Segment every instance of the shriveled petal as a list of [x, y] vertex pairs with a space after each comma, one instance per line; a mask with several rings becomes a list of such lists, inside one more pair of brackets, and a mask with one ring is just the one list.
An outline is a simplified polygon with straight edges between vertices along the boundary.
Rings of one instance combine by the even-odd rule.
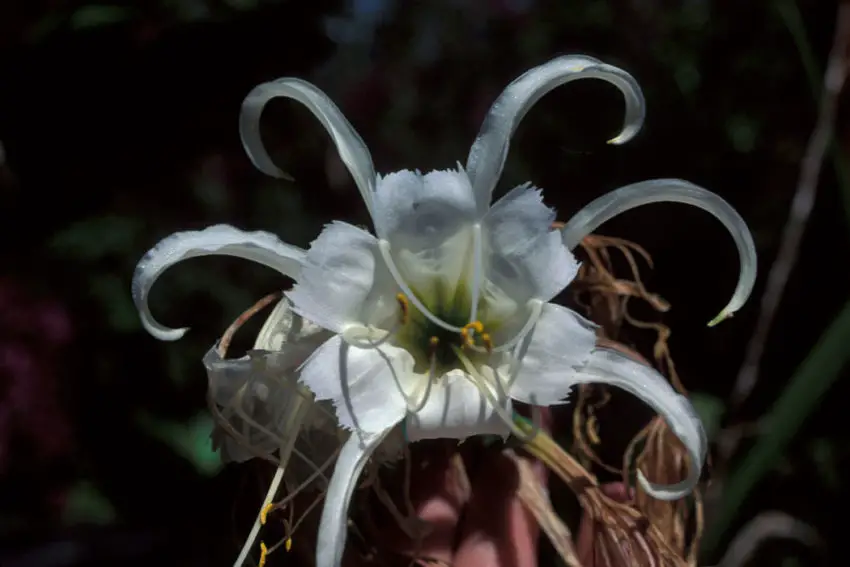
[[575, 382], [573, 378], [577, 370], [587, 362], [596, 344], [595, 325], [571, 310], [555, 304], [546, 304], [536, 325], [520, 344], [517, 354], [521, 361], [519, 369], [509, 386], [508, 393], [514, 399], [535, 405], [552, 405], [564, 399]]
[[522, 302], [532, 298], [548, 301], [566, 287], [577, 275], [579, 263], [562, 242], [559, 233], [550, 229], [556, 212], [543, 203], [541, 191], [528, 183], [512, 190], [494, 204], [484, 219], [488, 234], [491, 254], [489, 259], [486, 278], [507, 291], [508, 295]]
[[312, 395], [306, 387], [298, 383], [298, 369], [320, 345], [330, 337], [331, 333], [293, 313], [289, 299], [280, 300], [262, 327], [255, 344], [255, 349], [242, 358], [222, 360], [217, 346], [210, 350], [204, 358], [209, 384], [209, 396], [219, 409], [215, 417], [219, 426], [213, 434], [214, 444], [222, 446], [222, 456], [225, 461], [243, 461], [262, 454], [270, 454], [284, 446], [291, 435], [297, 435], [302, 426], [315, 428], [322, 412], [310, 410], [314, 404]]
[[264, 323], [254, 343], [254, 349], [269, 351], [281, 351], [287, 348], [287, 356], [298, 362], [293, 364], [293, 368], [304, 362], [312, 351], [329, 338], [330, 334], [325, 330], [311, 321], [303, 318], [294, 311], [292, 303], [288, 298], [284, 297], [276, 305]]
[[171, 341], [181, 338], [189, 328], [173, 329], [163, 326], [154, 319], [147, 303], [148, 293], [159, 276], [172, 265], [188, 258], [211, 255], [228, 255], [251, 260], [274, 269], [288, 277], [297, 279], [305, 253], [302, 249], [285, 243], [271, 233], [261, 231], [245, 232], [228, 225], [215, 225], [200, 231], [190, 231], [175, 233], [162, 240], [145, 254], [137, 265], [132, 282], [132, 295], [144, 328], [156, 338]]
[[370, 432], [381, 431], [394, 425], [402, 419], [407, 409], [406, 399], [402, 392], [411, 393], [414, 362], [412, 356], [405, 350], [388, 345], [377, 348], [360, 348], [351, 346], [339, 336], [333, 336], [315, 352], [302, 369], [300, 382], [311, 390], [318, 400], [331, 400], [335, 408], [340, 426], [348, 429]]
[[690, 493], [698, 481], [707, 450], [707, 440], [703, 426], [693, 407], [686, 397], [676, 392], [666, 379], [653, 369], [631, 359], [619, 352], [611, 349], [596, 348], [587, 363], [575, 377], [576, 383], [602, 383], [619, 387], [641, 399], [661, 415], [686, 448], [690, 457], [689, 473], [687, 479], [679, 483], [671, 485], [655, 484], [648, 480], [638, 470], [638, 481], [646, 492], [657, 499], [666, 500], [680, 499]]
[[312, 402], [311, 393], [297, 383], [297, 375], [294, 370], [299, 358], [279, 353], [262, 353], [255, 351], [240, 359], [221, 359], [215, 346], [203, 357], [209, 380], [210, 395], [219, 407], [218, 424], [226, 435], [213, 436], [216, 443], [222, 445], [222, 459], [241, 462], [262, 454], [270, 454], [293, 441], [292, 437], [297, 435]]
[[[408, 415], [406, 422], [406, 436], [409, 441], [444, 438], [464, 439], [472, 435], [487, 434], [507, 436], [511, 429], [494, 409], [487, 398], [463, 371], [453, 370], [440, 378], [440, 382], [433, 387], [426, 403], [418, 413]], [[503, 405], [507, 416], [511, 414], [511, 404], [508, 398]], [[498, 392], [491, 392], [495, 397]]]
[[594, 78], [606, 81], [616, 86], [625, 95], [626, 103], [624, 126], [619, 135], [608, 142], [614, 144], [622, 144], [634, 137], [643, 123], [645, 112], [644, 99], [639, 86], [631, 75], [620, 69], [585, 55], [569, 55], [554, 59], [528, 71], [511, 83], [493, 104], [470, 151], [466, 166], [476, 198], [479, 213], [483, 215], [489, 205], [492, 193], [504, 167], [511, 139], [521, 120], [532, 106], [554, 88], [577, 79]]
[[337, 459], [333, 474], [327, 490], [317, 535], [316, 567], [339, 567], [342, 563], [348, 529], [348, 517], [351, 499], [363, 470], [371, 455], [389, 433], [389, 429], [375, 434], [352, 434], [343, 446]]
[[364, 304], [374, 286], [379, 267], [376, 260], [377, 244], [375, 237], [363, 230], [343, 222], [333, 222], [325, 227], [306, 253], [298, 282], [286, 295], [292, 302], [296, 313], [327, 329], [340, 332], [349, 324], [361, 321]]
[[287, 176], [273, 162], [264, 147], [260, 131], [260, 118], [264, 107], [272, 98], [283, 97], [293, 99], [304, 105], [320, 122], [330, 135], [339, 152], [341, 159], [351, 173], [368, 209], [372, 214], [372, 202], [375, 183], [375, 173], [370, 153], [362, 139], [335, 104], [324, 93], [311, 83], [295, 78], [282, 78], [256, 86], [244, 100], [240, 117], [240, 133], [243, 145], [249, 157], [256, 167], [268, 175], [279, 177]]
[[754, 286], [757, 268], [757, 255], [752, 236], [744, 220], [731, 205], [719, 196], [701, 187], [680, 179], [657, 179], [637, 183], [622, 187], [597, 198], [573, 216], [565, 225], [562, 230], [564, 244], [572, 250], [588, 235], [605, 222], [626, 211], [649, 203], [670, 202], [689, 204], [705, 210], [717, 218], [731, 234], [737, 248], [740, 260], [740, 273], [734, 293], [728, 304], [708, 325], [712, 326], [731, 316], [745, 304]]

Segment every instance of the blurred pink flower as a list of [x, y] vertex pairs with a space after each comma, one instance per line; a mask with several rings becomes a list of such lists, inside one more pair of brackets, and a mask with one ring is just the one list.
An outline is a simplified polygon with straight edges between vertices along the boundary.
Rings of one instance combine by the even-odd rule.
[[71, 320], [65, 308], [53, 299], [39, 297], [24, 288], [23, 284], [10, 280], [0, 280], [0, 325], [4, 331], [0, 345], [0, 372], [6, 376], [0, 391], [0, 471], [8, 464], [10, 446], [14, 435], [23, 437], [29, 442], [34, 457], [40, 460], [51, 460], [69, 453], [71, 449], [71, 427], [58, 399], [58, 375], [62, 350], [70, 341], [73, 334]]

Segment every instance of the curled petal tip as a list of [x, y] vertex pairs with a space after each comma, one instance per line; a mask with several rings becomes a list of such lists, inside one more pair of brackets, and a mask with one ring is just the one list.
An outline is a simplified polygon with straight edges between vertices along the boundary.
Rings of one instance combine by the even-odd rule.
[[606, 142], [604, 143], [614, 146], [621, 146], [632, 139], [638, 132], [637, 128], [628, 128]]
[[642, 126], [645, 114], [645, 100], [637, 81], [625, 71], [594, 58], [582, 55], [567, 55], [552, 60], [528, 71], [507, 86], [490, 108], [479, 133], [470, 151], [466, 167], [480, 210], [485, 212], [490, 202], [493, 191], [501, 175], [507, 157], [511, 139], [520, 122], [534, 104], [556, 87], [580, 79], [596, 79], [605, 81], [617, 87], [625, 97], [626, 107], [622, 131], [609, 144], [622, 144], [634, 137]]
[[188, 258], [213, 255], [221, 255], [244, 258], [272, 268], [286, 277], [298, 278], [304, 251], [299, 248], [286, 244], [273, 234], [259, 231], [245, 232], [227, 225], [214, 225], [203, 230], [176, 233], [162, 240], [144, 255], [137, 266], [132, 279], [131, 294], [135, 305], [139, 313], [142, 325], [151, 335], [160, 340], [169, 341], [179, 340], [189, 328], [172, 329], [159, 323], [151, 313], [148, 303], [149, 292], [162, 273], [175, 264]]
[[678, 500], [687, 496], [691, 493], [695, 484], [687, 481], [679, 484], [673, 487], [662, 485], [663, 486], [656, 485], [647, 479], [640, 470], [637, 473], [637, 480], [643, 490], [649, 495], [657, 500], [668, 501]]
[[289, 98], [302, 104], [317, 118], [331, 137], [343, 162], [352, 175], [367, 207], [371, 212], [375, 178], [376, 177], [370, 154], [364, 142], [336, 105], [332, 102], [328, 96], [314, 85], [303, 80], [292, 78], [282, 78], [277, 80], [264, 83], [254, 88], [243, 101], [239, 125], [243, 147], [252, 163], [261, 171], [274, 177], [295, 181], [292, 177], [275, 165], [263, 143], [259, 124], [263, 110], [267, 103], [276, 98]]
[[713, 327], [717, 325], [734, 316], [734, 311], [729, 311], [724, 309], [721, 313], [716, 316], [715, 318], [708, 322], [707, 327]]
[[151, 317], [141, 313], [141, 321], [142, 325], [147, 332], [155, 338], [162, 341], [168, 341], [170, 342], [179, 340], [189, 331], [190, 327], [178, 328], [174, 329], [163, 326], [157, 322]]
[[[753, 238], [744, 220], [734, 208], [719, 196], [691, 183], [677, 179], [657, 179], [637, 183], [622, 187], [598, 198], [574, 215], [562, 228], [563, 242], [571, 250], [578, 246], [581, 240], [605, 222], [623, 212], [646, 204], [662, 202], [676, 202], [692, 205], [707, 211], [720, 221], [730, 233], [736, 245], [740, 261], [738, 281], [732, 297], [721, 313], [708, 324], [713, 326], [730, 317], [745, 305], [754, 287], [757, 270], [757, 254]], [[621, 140], [629, 133], [628, 129], [614, 140]]]
[[638, 470], [637, 480], [643, 491], [653, 498], [667, 501], [680, 499], [688, 495], [698, 483], [707, 451], [707, 438], [700, 418], [687, 398], [678, 393], [664, 377], [655, 370], [617, 351], [605, 348], [596, 348], [585, 365], [574, 377], [575, 383], [596, 383], [612, 385], [628, 391], [652, 407], [665, 421], [670, 429], [682, 443], [689, 461], [687, 479], [671, 484], [659, 484], [651, 482]]

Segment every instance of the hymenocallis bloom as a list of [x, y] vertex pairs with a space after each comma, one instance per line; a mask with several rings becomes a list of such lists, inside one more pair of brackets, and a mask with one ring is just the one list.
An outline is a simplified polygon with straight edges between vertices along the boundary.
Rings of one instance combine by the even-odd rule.
[[629, 73], [586, 56], [563, 56], [529, 71], [510, 84], [491, 107], [464, 167], [424, 174], [413, 170], [376, 175], [368, 148], [336, 106], [315, 85], [287, 77], [257, 86], [244, 101], [240, 125], [243, 143], [254, 164], [269, 175], [283, 175], [264, 150], [258, 129], [263, 106], [274, 97], [288, 97], [305, 105], [326, 128], [355, 181], [372, 220], [374, 233], [339, 221], [328, 224], [307, 251], [287, 244], [267, 232], [243, 232], [222, 224], [202, 231], [177, 233], [165, 239], [144, 256], [134, 275], [133, 294], [146, 328], [161, 340], [177, 340], [187, 329], [169, 329], [154, 321], [146, 302], [149, 289], [165, 268], [191, 256], [221, 254], [243, 257], [266, 265], [297, 282], [287, 296], [295, 313], [333, 333], [300, 368], [299, 380], [320, 400], [332, 401], [340, 426], [353, 431], [340, 452], [327, 492], [318, 537], [317, 566], [340, 565], [345, 543], [349, 503], [359, 475], [374, 449], [399, 425], [407, 441], [431, 438], [463, 438], [478, 434], [522, 434], [513, 423], [512, 402], [546, 405], [563, 403], [572, 385], [588, 382], [611, 384], [629, 390], [661, 414], [688, 450], [692, 462], [687, 479], [675, 485], [657, 485], [641, 475], [637, 478], [648, 494], [665, 499], [681, 498], [697, 483], [707, 446], [701, 423], [687, 399], [675, 392], [661, 375], [615, 351], [596, 346], [595, 326], [569, 309], [549, 302], [575, 278], [579, 266], [571, 251], [589, 233], [618, 213], [650, 202], [677, 201], [701, 207], [719, 218], [733, 235], [742, 261], [739, 282], [730, 302], [713, 322], [720, 321], [740, 308], [751, 291], [755, 275], [755, 248], [743, 219], [721, 198], [686, 181], [667, 179], [648, 181], [620, 188], [592, 202], [558, 230], [550, 229], [556, 213], [543, 204], [541, 191], [528, 183], [514, 188], [493, 204], [492, 196], [505, 164], [512, 133], [531, 106], [553, 88], [579, 78], [598, 78], [613, 84], [626, 96], [625, 128], [610, 143], [625, 143], [637, 133], [644, 119], [644, 100], [638, 84]]

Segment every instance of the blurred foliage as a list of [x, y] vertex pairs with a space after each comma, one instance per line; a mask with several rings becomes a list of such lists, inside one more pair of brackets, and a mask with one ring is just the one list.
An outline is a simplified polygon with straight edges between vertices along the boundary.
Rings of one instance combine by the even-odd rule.
[[[378, 170], [445, 168], [464, 158], [488, 105], [508, 82], [525, 70], [560, 53], [585, 52], [630, 70], [644, 87], [649, 112], [643, 133], [623, 148], [603, 144], [621, 124], [621, 102], [615, 89], [592, 82], [573, 84], [546, 96], [525, 119], [513, 142], [503, 188], [529, 179], [544, 189], [563, 219], [603, 191], [652, 176], [686, 178], [720, 193], [747, 218], [760, 249], [762, 274], [774, 257], [807, 138], [814, 123], [821, 74], [834, 24], [835, 3], [814, 0], [738, 2], [715, 0], [504, 0], [412, 2], [393, 0], [171, 0], [101, 3], [54, 0], [0, 4], [0, 182], [5, 271], [0, 277], [3, 364], [11, 379], [0, 390], [0, 565], [23, 565], [24, 553], [71, 537], [90, 552], [56, 552], [38, 565], [137, 564], [225, 565], [233, 558], [262, 494], [263, 464], [221, 468], [209, 444], [202, 355], [236, 315], [265, 293], [290, 285], [264, 269], [227, 259], [196, 259], [164, 275], [154, 290], [151, 309], [165, 324], [193, 326], [177, 344], [158, 343], [142, 331], [128, 289], [134, 266], [143, 253], [168, 233], [221, 222], [275, 232], [287, 241], [306, 246], [331, 218], [365, 223], [365, 210], [325, 134], [308, 113], [284, 102], [271, 104], [263, 117], [264, 138], [294, 182], [269, 180], [254, 170], [240, 148], [236, 125], [240, 101], [255, 84], [287, 74], [313, 80], [339, 104], [370, 146]], [[712, 542], [719, 550], [746, 519], [765, 509], [781, 509], [811, 524], [839, 551], [845, 535], [831, 514], [848, 502], [848, 428], [840, 423], [846, 390], [847, 311], [850, 270], [846, 262], [849, 187], [843, 161], [848, 133], [844, 119], [837, 133], [833, 169], [824, 168], [817, 206], [767, 350], [757, 391], [745, 407], [732, 413], [724, 406], [757, 312], [756, 299], [734, 320], [712, 330], [703, 327], [733, 289], [737, 259], [728, 237], [704, 214], [674, 205], [636, 211], [605, 226], [602, 232], [634, 240], [652, 253], [656, 268], [646, 282], [674, 305], [663, 321], [675, 331], [671, 341], [677, 365], [713, 440], [741, 424], [759, 424], [733, 458]], [[792, 547], [782, 565], [807, 564]]]

